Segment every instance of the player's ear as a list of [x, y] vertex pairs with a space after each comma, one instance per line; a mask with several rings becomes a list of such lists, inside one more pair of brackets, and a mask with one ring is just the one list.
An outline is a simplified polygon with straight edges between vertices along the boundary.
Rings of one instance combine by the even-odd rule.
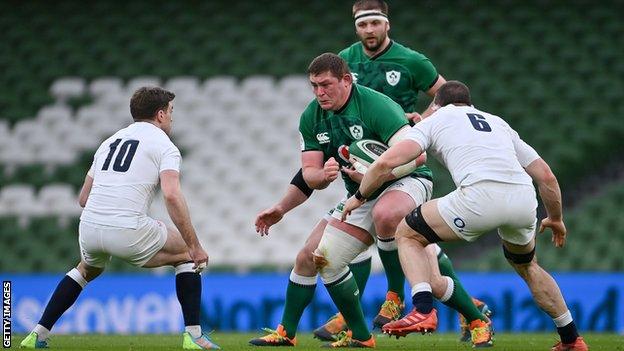
[[163, 109], [161, 109], [157, 111], [156, 117], [157, 121], [162, 123], [165, 119], [165, 110]]
[[343, 76], [343, 80], [347, 83], [352, 83], [353, 81], [353, 77], [351, 73], [348, 73]]

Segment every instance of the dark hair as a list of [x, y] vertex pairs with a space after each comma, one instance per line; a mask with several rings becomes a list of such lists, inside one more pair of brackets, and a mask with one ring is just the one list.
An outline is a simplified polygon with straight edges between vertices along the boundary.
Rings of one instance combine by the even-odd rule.
[[463, 104], [472, 105], [470, 93], [469, 89], [466, 85], [459, 81], [453, 81], [448, 81], [441, 86], [436, 93], [434, 100], [434, 103], [441, 107], [450, 104]]
[[354, 4], [352, 8], [353, 16], [356, 12], [364, 10], [380, 10], [383, 14], [388, 15], [388, 6], [386, 2], [381, 0], [357, 0]]
[[339, 56], [333, 53], [323, 53], [315, 58], [310, 64], [307, 70], [308, 74], [314, 75], [318, 75], [329, 71], [332, 75], [340, 80], [347, 74], [351, 74], [349, 68], [346, 62]]
[[141, 87], [134, 92], [130, 101], [130, 111], [134, 121], [147, 119], [150, 120], [155, 119], [157, 112], [168, 108], [168, 103], [175, 98], [175, 94], [159, 87]]

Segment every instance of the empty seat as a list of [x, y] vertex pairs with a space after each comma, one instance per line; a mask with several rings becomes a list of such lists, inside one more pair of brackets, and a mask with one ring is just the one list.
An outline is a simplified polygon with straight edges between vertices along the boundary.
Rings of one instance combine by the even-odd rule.
[[161, 81], [159, 77], [149, 76], [139, 76], [141, 77], [136, 77], [129, 80], [125, 88], [126, 94], [130, 96], [138, 89], [142, 87], [151, 86], [161, 86]]
[[66, 77], [55, 80], [50, 88], [51, 95], [55, 97], [58, 101], [62, 102], [66, 101], [71, 98], [78, 97], [82, 96], [85, 92], [86, 88], [85, 79], [78, 77]]
[[123, 83], [120, 77], [102, 77], [93, 80], [89, 85], [88, 92], [95, 97], [99, 97], [105, 95], [120, 93], [123, 89]]

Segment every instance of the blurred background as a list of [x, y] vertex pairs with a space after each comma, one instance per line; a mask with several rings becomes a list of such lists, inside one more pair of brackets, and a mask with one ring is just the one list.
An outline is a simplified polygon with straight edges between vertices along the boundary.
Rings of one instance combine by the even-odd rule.
[[[0, 274], [38, 286], [36, 278], [51, 279], [38, 298], [43, 304], [58, 278], [78, 262], [77, 225], [80, 212], [76, 197], [94, 152], [103, 139], [131, 123], [128, 98], [137, 87], [156, 84], [176, 93], [173, 138], [183, 153], [182, 182], [197, 232], [211, 257], [211, 272], [226, 278], [238, 277], [287, 276], [297, 252], [315, 223], [342, 196], [341, 183], [315, 193], [307, 203], [291, 212], [262, 239], [255, 233], [253, 223], [256, 213], [279, 200], [300, 163], [298, 117], [312, 97], [305, 71], [310, 60], [325, 51], [337, 52], [356, 41], [350, 1], [129, 1], [122, 4], [110, 1], [5, 1], [0, 2], [0, 208]], [[559, 272], [600, 272], [584, 276], [617, 277], [615, 298], [605, 286], [590, 309], [603, 306], [617, 317], [614, 322], [609, 315], [595, 329], [624, 330], [623, 316], [616, 308], [624, 308], [624, 288], [620, 279], [624, 266], [624, 218], [621, 214], [624, 202], [624, 103], [624, 1], [395, 1], [390, 1], [391, 38], [427, 56], [445, 78], [461, 80], [470, 86], [475, 106], [503, 117], [554, 168], [563, 192], [565, 215], [570, 240], [564, 250], [555, 250], [550, 243], [550, 233], [539, 237], [537, 256], [546, 269]], [[510, 271], [494, 234], [471, 245], [446, 246], [457, 270], [473, 272], [478, 278], [497, 277], [490, 272]], [[433, 161], [436, 196], [443, 195], [454, 188], [447, 172]], [[112, 259], [108, 273], [163, 274], [163, 270], [145, 271]], [[158, 219], [169, 220], [159, 195], [150, 213]], [[282, 278], [275, 296], [283, 296], [286, 278]], [[418, 111], [424, 110], [430, 100], [422, 95]], [[375, 271], [382, 269], [375, 254]], [[36, 313], [25, 314], [30, 322]]]

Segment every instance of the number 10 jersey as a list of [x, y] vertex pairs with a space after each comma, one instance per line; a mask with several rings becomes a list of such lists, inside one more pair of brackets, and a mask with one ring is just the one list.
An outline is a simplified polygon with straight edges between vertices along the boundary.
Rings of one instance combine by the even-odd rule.
[[108, 226], [135, 229], [141, 226], [148, 219], [146, 214], [154, 196], [159, 182], [160, 171], [169, 170], [179, 171], [181, 156], [179, 151], [163, 130], [148, 122], [136, 122], [120, 130], [103, 142], [96, 151], [88, 175], [93, 178], [93, 185], [85, 207], [81, 216], [81, 221]]

